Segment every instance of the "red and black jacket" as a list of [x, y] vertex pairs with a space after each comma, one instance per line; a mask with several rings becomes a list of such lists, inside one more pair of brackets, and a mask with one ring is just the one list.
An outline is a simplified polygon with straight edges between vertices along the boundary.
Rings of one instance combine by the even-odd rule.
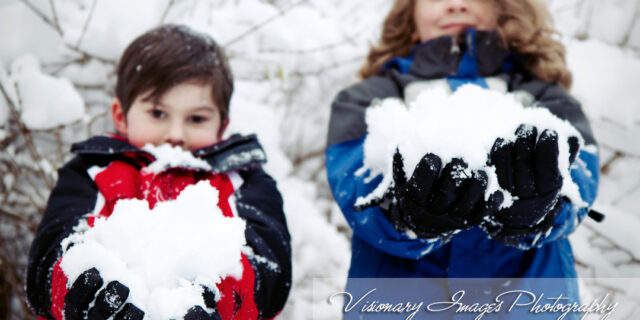
[[260, 167], [266, 160], [265, 153], [254, 135], [246, 136], [234, 135], [228, 139], [208, 147], [193, 151], [194, 155], [206, 161], [212, 169], [206, 171], [181, 168], [172, 168], [156, 174], [146, 174], [141, 170], [154, 160], [152, 155], [131, 145], [125, 140], [118, 137], [100, 136], [73, 145], [71, 151], [77, 156], [59, 170], [58, 182], [51, 193], [46, 208], [30, 250], [27, 278], [27, 294], [30, 305], [40, 316], [49, 319], [61, 319], [67, 280], [59, 265], [63, 250], [60, 243], [71, 234], [77, 224], [84, 220], [91, 226], [96, 216], [108, 217], [118, 199], [135, 198], [148, 200], [151, 207], [158, 201], [173, 199], [187, 186], [206, 179], [220, 191], [220, 208], [225, 216], [236, 215], [246, 220], [245, 236], [248, 244], [255, 254], [251, 256], [242, 255], [244, 270], [242, 279], [225, 278], [218, 287], [222, 295], [217, 307], [222, 319], [239, 319], [272, 318], [282, 310], [291, 286], [291, 255], [290, 238], [283, 210], [283, 202], [274, 180]]

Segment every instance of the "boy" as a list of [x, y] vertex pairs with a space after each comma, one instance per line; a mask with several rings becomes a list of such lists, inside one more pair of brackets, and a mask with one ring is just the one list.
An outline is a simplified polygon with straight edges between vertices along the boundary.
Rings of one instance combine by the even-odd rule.
[[[81, 222], [92, 226], [96, 217], [108, 217], [119, 199], [146, 199], [152, 207], [158, 201], [175, 199], [186, 186], [206, 179], [219, 190], [220, 198], [218, 204], [225, 216], [238, 216], [246, 220], [245, 237], [254, 254], [242, 255], [243, 272], [240, 279], [226, 277], [218, 286], [220, 297], [205, 288], [203, 296], [208, 311], [200, 307], [190, 308], [184, 319], [242, 319], [273, 318], [283, 307], [290, 289], [291, 275], [291, 258], [290, 239], [283, 211], [282, 199], [274, 181], [260, 166], [265, 160], [264, 153], [255, 136], [234, 135], [224, 141], [221, 137], [228, 123], [228, 108], [233, 88], [232, 77], [225, 54], [209, 36], [193, 32], [188, 27], [167, 25], [149, 31], [132, 42], [122, 56], [117, 72], [116, 97], [110, 109], [118, 135], [98, 136], [71, 146], [76, 157], [59, 170], [59, 180], [52, 192], [30, 252], [27, 280], [27, 295], [32, 308], [42, 317], [49, 319], [95, 318], [142, 319], [145, 311], [126, 301], [130, 289], [118, 281], [109, 282], [102, 290], [103, 279], [95, 268], [86, 271], [73, 283], [67, 283], [67, 278], [60, 266], [63, 249], [61, 244]], [[206, 161], [212, 169], [207, 171], [184, 168], [167, 168], [155, 173], [145, 169], [155, 158], [141, 149], [147, 143], [155, 145], [167, 143], [181, 148]]]

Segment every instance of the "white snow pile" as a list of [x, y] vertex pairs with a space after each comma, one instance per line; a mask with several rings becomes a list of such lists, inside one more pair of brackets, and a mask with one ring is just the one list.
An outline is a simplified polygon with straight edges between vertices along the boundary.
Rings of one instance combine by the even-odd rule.
[[[485, 195], [486, 200], [493, 191], [500, 190], [494, 166], [487, 166], [487, 159], [495, 140], [499, 137], [509, 141], [516, 141], [515, 131], [522, 124], [537, 126], [539, 136], [544, 129], [553, 129], [558, 133], [559, 149], [559, 170], [564, 178], [561, 193], [570, 198], [573, 203], [583, 204], [577, 185], [569, 178], [569, 148], [566, 142], [570, 136], [577, 136], [583, 145], [582, 137], [573, 126], [550, 113], [547, 108], [526, 107], [519, 101], [516, 95], [482, 88], [476, 85], [468, 84], [461, 87], [453, 94], [448, 93], [444, 88], [436, 87], [421, 92], [415, 100], [407, 104], [397, 99], [388, 98], [375, 103], [366, 112], [367, 136], [364, 145], [364, 165], [356, 174], [361, 175], [369, 171], [368, 180], [382, 174], [384, 178], [374, 191], [365, 197], [360, 197], [355, 205], [364, 205], [382, 197], [392, 183], [392, 158], [397, 148], [403, 156], [405, 172], [408, 180], [421, 158], [428, 153], [433, 153], [441, 158], [443, 166], [454, 158], [461, 158], [470, 166], [465, 173], [469, 177], [474, 170], [485, 170], [490, 178]], [[510, 194], [502, 189], [506, 199], [502, 206], [511, 206]]]
[[205, 308], [202, 296], [202, 284], [217, 292], [215, 285], [227, 276], [240, 277], [242, 273], [241, 253], [246, 244], [245, 232], [245, 221], [236, 217], [224, 217], [217, 205], [218, 191], [205, 180], [195, 185], [186, 187], [176, 200], [160, 202], [151, 210], [147, 201], [134, 199], [118, 201], [111, 216], [107, 219], [97, 219], [93, 228], [85, 227], [67, 239], [64, 248], [70, 242], [75, 244], [64, 253], [61, 266], [69, 280], [69, 286], [83, 272], [93, 267], [98, 269], [105, 283], [116, 279], [130, 288], [129, 301], [143, 310], [150, 319], [182, 318], [188, 309], [196, 305]]
[[49, 129], [81, 119], [85, 116], [85, 110], [84, 101], [68, 79], [53, 77], [44, 73], [40, 69], [39, 61], [33, 55], [26, 55], [12, 62], [10, 74], [4, 83], [6, 88], [15, 87], [16, 91], [7, 92], [13, 101], [21, 111], [21, 118], [28, 129]]
[[178, 167], [192, 169], [211, 170], [211, 166], [204, 160], [194, 157], [192, 153], [183, 149], [179, 146], [172, 146], [166, 143], [156, 146], [149, 143], [145, 145], [141, 149], [153, 155], [157, 159], [145, 168], [145, 172], [158, 173], [170, 168]]

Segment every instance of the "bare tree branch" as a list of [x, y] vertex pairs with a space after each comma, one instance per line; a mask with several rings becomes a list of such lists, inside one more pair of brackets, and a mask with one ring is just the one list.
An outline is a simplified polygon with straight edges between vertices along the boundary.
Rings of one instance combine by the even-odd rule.
[[282, 10], [277, 14], [269, 18], [262, 22], [255, 25], [247, 30], [224, 44], [224, 47], [229, 47], [235, 43], [239, 41], [248, 35], [260, 29], [282, 16], [289, 12], [290, 10], [303, 3], [307, 0], [302, 0], [294, 3]]
[[53, 22], [55, 27], [62, 36], [63, 33], [62, 28], [61, 28], [57, 14], [56, 9], [54, 2], [54, 0], [49, 0], [50, 7], [52, 12], [52, 16]]
[[369, 29], [363, 29], [347, 37], [340, 41], [333, 43], [328, 44], [314, 48], [306, 49], [293, 50], [289, 50], [273, 48], [260, 49], [259, 52], [262, 53], [275, 53], [280, 54], [301, 55], [312, 54], [331, 50], [345, 45], [349, 43], [353, 43], [356, 38], [363, 33]]
[[588, 224], [584, 224], [584, 228], [585, 227], [594, 233], [599, 237], [611, 243], [611, 244], [614, 249], [614, 250], [618, 250], [625, 253], [625, 254], [629, 255], [630, 259], [630, 262], [637, 264], [640, 264], [640, 259], [633, 254], [629, 249], [625, 248], [620, 245], [615, 241], [606, 235], [601, 232], [596, 228]]
[[312, 70], [300, 71], [297, 70], [289, 74], [292, 76], [302, 77], [318, 75], [322, 74], [330, 70], [338, 68], [348, 64], [364, 60], [364, 56], [356, 56], [351, 58], [341, 61], [330, 64], [316, 70]]
[[89, 10], [89, 13], [81, 31], [81, 33], [74, 47], [77, 50], [79, 48], [86, 33], [87, 32], [88, 26], [92, 18], [98, 0], [92, 0], [91, 6]]
[[31, 3], [27, 0], [21, 0], [22, 4], [23, 3], [29, 8], [37, 15], [47, 24], [49, 25], [57, 31], [60, 36], [64, 35], [57, 21], [57, 17], [56, 19], [55, 17], [56, 21], [54, 21], [48, 17]]
[[[40, 162], [43, 158], [39, 153], [33, 141], [33, 138], [30, 131], [20, 119], [20, 114], [13, 101], [9, 97], [2, 83], [0, 83], [0, 89], [6, 101], [11, 114], [25, 140], [25, 143], [30, 152], [32, 157], [33, 157], [34, 161], [38, 165], [40, 174], [42, 179], [49, 188], [53, 188], [53, 182], [41, 166]], [[16, 92], [18, 92], [19, 97], [19, 91], [16, 86]]]
[[158, 25], [160, 25], [164, 24], [168, 14], [170, 10], [173, 6], [175, 4], [175, 0], [170, 0], [165, 8], [161, 17], [159, 21]]

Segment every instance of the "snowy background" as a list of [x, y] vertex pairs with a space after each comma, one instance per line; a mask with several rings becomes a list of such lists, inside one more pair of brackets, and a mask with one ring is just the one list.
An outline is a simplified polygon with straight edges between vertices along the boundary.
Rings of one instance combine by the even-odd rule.
[[[356, 81], [355, 73], [364, 60], [369, 44], [378, 38], [380, 24], [390, 5], [390, 0], [136, 0], [0, 0], [0, 319], [29, 319], [23, 293], [27, 252], [49, 192], [56, 180], [56, 168], [70, 158], [69, 143], [114, 130], [107, 112], [115, 82], [114, 69], [120, 54], [130, 41], [143, 32], [162, 23], [183, 23], [210, 34], [227, 49], [235, 77], [236, 89], [232, 102], [230, 132], [258, 132], [269, 158], [267, 169], [277, 180], [285, 201], [285, 209], [293, 241], [294, 281], [290, 297], [280, 319], [311, 319], [313, 278], [330, 277], [334, 279], [321, 289], [329, 294], [342, 290], [349, 264], [349, 229], [331, 197], [326, 178], [323, 155], [331, 100], [339, 90]], [[604, 290], [614, 293], [616, 301], [640, 301], [639, 294], [615, 278], [640, 278], [640, 130], [640, 0], [548, 0], [567, 47], [569, 65], [574, 73], [573, 94], [583, 103], [601, 147], [602, 180], [595, 208], [607, 214], [606, 222], [599, 224], [588, 221], [571, 237], [579, 271], [583, 278], [583, 297], [594, 296]], [[634, 310], [620, 310], [615, 319], [627, 319]], [[328, 311], [319, 318], [336, 319], [339, 315]]]

